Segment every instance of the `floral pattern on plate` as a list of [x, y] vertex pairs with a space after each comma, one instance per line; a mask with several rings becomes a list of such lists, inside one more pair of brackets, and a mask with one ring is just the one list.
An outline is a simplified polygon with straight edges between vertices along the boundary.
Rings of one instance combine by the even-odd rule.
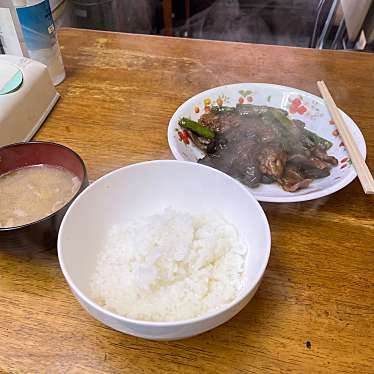
[[[179, 126], [177, 121], [182, 117], [187, 117], [197, 121], [202, 114], [209, 112], [211, 107], [215, 105], [222, 106], [234, 106], [239, 103], [245, 104], [264, 105], [281, 108], [287, 111], [291, 119], [298, 119], [306, 123], [306, 128], [331, 141], [333, 145], [328, 152], [339, 160], [338, 166], [331, 169], [331, 175], [325, 178], [317, 179], [307, 188], [292, 193], [284, 191], [277, 184], [265, 185], [250, 190], [259, 201], [288, 202], [309, 200], [328, 195], [344, 187], [354, 179], [356, 174], [347, 152], [331, 117], [321, 98], [303, 91], [288, 87], [269, 84], [253, 83], [245, 83], [219, 87], [203, 92], [186, 101], [175, 113], [169, 123], [168, 139], [170, 148], [176, 158], [195, 162], [204, 156], [203, 152], [194, 145]], [[364, 139], [358, 127], [346, 114], [341, 112], [355, 138], [363, 155], [366, 156], [366, 147]]]

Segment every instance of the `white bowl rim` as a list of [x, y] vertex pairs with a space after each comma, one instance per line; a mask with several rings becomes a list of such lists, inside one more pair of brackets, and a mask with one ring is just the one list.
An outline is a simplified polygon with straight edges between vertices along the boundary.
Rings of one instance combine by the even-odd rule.
[[[182, 103], [175, 111], [169, 121], [167, 133], [169, 147], [176, 160], [186, 160], [177, 148], [173, 139], [174, 128], [180, 117], [180, 112], [192, 105], [196, 100], [197, 97], [209, 96], [218, 90], [226, 87], [239, 88], [244, 85], [250, 85], [278, 89], [284, 91], [292, 91], [299, 94], [310, 96], [319, 103], [324, 106], [326, 106], [322, 98], [310, 92], [294, 87], [270, 83], [256, 82], [242, 82], [238, 83], [229, 83], [219, 86], [213, 87], [197, 93]], [[312, 200], [328, 196], [339, 191], [349, 185], [357, 176], [356, 170], [352, 168], [351, 172], [344, 178], [323, 189], [322, 190], [300, 195], [292, 195], [280, 197], [266, 195], [256, 194], [256, 191], [253, 192], [255, 199], [262, 202], [285, 203], [300, 202]], [[338, 108], [341, 115], [348, 118], [353, 124], [347, 127], [353, 126], [359, 137], [355, 138], [363, 158], [366, 159], [367, 151], [366, 142], [360, 128], [352, 118], [346, 113], [342, 109]]]
[[[146, 326], [153, 327], [175, 327], [188, 325], [211, 319], [225, 312], [241, 302], [249, 294], [254, 290], [261, 280], [266, 269], [270, 257], [271, 247], [271, 234], [269, 224], [263, 208], [248, 189], [238, 181], [224, 173], [208, 166], [181, 160], [152, 160], [131, 164], [114, 170], [106, 174], [99, 178], [87, 187], [74, 201], [66, 213], [61, 224], [58, 235], [57, 250], [60, 267], [67, 282], [76, 295], [92, 308], [97, 310], [106, 315], [119, 321], [144, 327]], [[77, 287], [68, 272], [65, 266], [62, 250], [62, 233], [70, 212], [75, 206], [83, 195], [88, 193], [95, 185], [126, 169], [135, 168], [147, 165], [156, 164], [162, 164], [165, 163], [174, 163], [185, 164], [189, 166], [209, 169], [209, 171], [220, 175], [224, 178], [229, 179], [244, 191], [257, 207], [262, 221], [264, 224], [265, 234], [267, 245], [264, 249], [265, 253], [265, 260], [251, 283], [246, 283], [242, 291], [235, 300], [212, 312], [193, 318], [183, 320], [159, 322], [134, 319], [125, 317], [104, 308], [95, 302]]]

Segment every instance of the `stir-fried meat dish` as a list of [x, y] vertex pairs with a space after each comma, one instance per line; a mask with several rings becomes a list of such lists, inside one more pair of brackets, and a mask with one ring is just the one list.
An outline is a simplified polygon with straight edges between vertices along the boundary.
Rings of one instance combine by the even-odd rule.
[[236, 178], [249, 187], [255, 187], [262, 183], [268, 184], [277, 182], [285, 191], [293, 192], [306, 187], [316, 178], [322, 178], [330, 175], [330, 168], [338, 163], [336, 158], [327, 154], [327, 150], [332, 146], [331, 142], [306, 129], [302, 121], [289, 119], [286, 111], [277, 108], [245, 104], [234, 107], [212, 107], [210, 112], [201, 116], [198, 122], [183, 117], [178, 124], [188, 131], [193, 142], [207, 154], [198, 162], [218, 169]]

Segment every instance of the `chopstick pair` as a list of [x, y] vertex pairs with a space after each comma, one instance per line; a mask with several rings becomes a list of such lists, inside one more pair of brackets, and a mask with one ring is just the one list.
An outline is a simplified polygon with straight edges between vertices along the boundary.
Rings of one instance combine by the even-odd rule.
[[341, 115], [324, 81], [318, 81], [317, 85], [328, 109], [335, 123], [340, 135], [352, 161], [352, 163], [356, 171], [364, 191], [367, 194], [374, 194], [374, 180], [372, 175], [361, 154], [353, 137]]

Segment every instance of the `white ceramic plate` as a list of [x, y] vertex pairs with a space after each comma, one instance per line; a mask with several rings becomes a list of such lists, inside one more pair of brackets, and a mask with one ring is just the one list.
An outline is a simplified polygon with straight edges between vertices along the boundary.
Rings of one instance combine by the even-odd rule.
[[[190, 141], [185, 142], [181, 136], [180, 128], [177, 123], [181, 117], [188, 117], [197, 121], [204, 112], [209, 111], [210, 106], [219, 105], [234, 106], [238, 103], [251, 103], [257, 105], [265, 105], [284, 109], [289, 112], [289, 117], [293, 119], [299, 119], [305, 122], [307, 128], [332, 142], [333, 146], [328, 150], [328, 154], [336, 157], [339, 162], [338, 166], [332, 168], [330, 176], [314, 180], [309, 187], [292, 193], [284, 191], [279, 185], [275, 184], [266, 185], [262, 184], [258, 187], [250, 189], [258, 201], [277, 202], [295, 202], [316, 199], [334, 193], [349, 184], [357, 175], [352, 165], [351, 161], [328, 111], [322, 99], [304, 91], [289, 87], [270, 84], [256, 83], [242, 83], [218, 87], [203, 92], [191, 98], [181, 105], [174, 114], [170, 121], [168, 129], [168, 142], [175, 159], [196, 162], [205, 155]], [[341, 111], [342, 115], [355, 139], [362, 155], [366, 158], [366, 145], [363, 136], [358, 127], [348, 115]]]

